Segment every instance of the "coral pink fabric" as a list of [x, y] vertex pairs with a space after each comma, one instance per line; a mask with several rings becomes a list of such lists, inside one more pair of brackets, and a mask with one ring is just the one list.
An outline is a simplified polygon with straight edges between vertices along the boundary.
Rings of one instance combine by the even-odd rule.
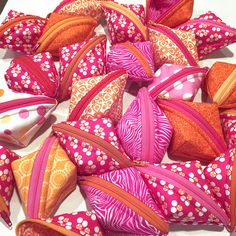
[[[81, 43], [77, 43], [69, 46], [64, 47], [59, 50], [60, 64], [60, 76], [61, 80], [60, 85], [61, 83], [59, 94], [59, 100], [65, 100], [70, 98], [72, 84], [76, 80], [87, 78], [95, 76], [104, 75], [106, 72], [106, 35], [102, 36], [97, 36], [90, 39]], [[68, 78], [67, 68], [72, 67], [72, 70]], [[79, 55], [79, 60], [74, 61], [74, 58]], [[62, 95], [62, 90], [66, 90], [66, 93]], [[64, 86], [67, 79], [69, 83], [66, 83], [66, 87]], [[86, 51], [87, 47], [89, 47], [90, 51]]]
[[144, 161], [152, 163], [160, 163], [164, 156], [169, 145], [172, 135], [172, 127], [169, 122], [165, 115], [158, 106], [152, 98], [150, 97], [146, 88], [142, 88], [139, 92], [136, 99], [132, 102], [128, 109], [119, 122], [117, 126], [117, 133], [122, 145], [127, 153], [133, 160]]
[[[54, 126], [53, 129], [59, 138], [61, 146], [65, 149], [68, 155], [72, 161], [77, 167], [78, 175], [83, 175], [98, 174], [117, 169], [123, 167], [120, 163], [115, 160], [107, 151], [107, 153], [99, 148], [99, 146], [86, 142], [79, 138], [73, 137], [73, 135], [62, 132], [55, 131]], [[101, 119], [82, 120], [70, 122], [62, 122], [62, 124], [67, 124], [74, 127], [79, 130], [86, 132], [98, 137], [102, 140], [106, 141], [107, 145], [113, 146], [122, 154], [122, 158], [129, 160], [128, 156], [124, 152], [119, 140], [118, 140], [115, 129], [110, 119], [106, 118], [99, 118]]]
[[176, 28], [187, 31], [190, 31], [194, 33], [196, 38], [198, 51], [199, 59], [203, 58], [215, 51], [233, 43], [236, 42], [236, 29], [231, 27], [227, 25], [217, 16], [211, 12], [201, 15], [194, 19], [190, 20]]
[[180, 99], [188, 101], [193, 101], [194, 98], [200, 87], [203, 80], [205, 79], [208, 68], [204, 68], [189, 66], [183, 66], [171, 64], [164, 64], [155, 74], [153, 82], [149, 85], [148, 89], [151, 95], [155, 99], [159, 95], [166, 96], [164, 97], [175, 99]]
[[[8, 14], [6, 18], [2, 23], [0, 26], [0, 48], [12, 49], [18, 52], [22, 52], [27, 54], [31, 54], [34, 53], [36, 44], [42, 33], [46, 23], [46, 19], [39, 17], [20, 21], [20, 17], [23, 16], [29, 16], [31, 15], [26, 15], [26, 14], [11, 10]], [[14, 23], [14, 24], [9, 27], [5, 28], [6, 23], [10, 22], [12, 20], [16, 19], [19, 18], [19, 21]]]
[[52, 56], [49, 52], [44, 53], [40, 53], [35, 55], [22, 56], [12, 59], [10, 66], [5, 73], [5, 77], [8, 87], [14, 91], [28, 93], [38, 95], [43, 95], [55, 98], [57, 94], [57, 90], [59, 85], [57, 72]]

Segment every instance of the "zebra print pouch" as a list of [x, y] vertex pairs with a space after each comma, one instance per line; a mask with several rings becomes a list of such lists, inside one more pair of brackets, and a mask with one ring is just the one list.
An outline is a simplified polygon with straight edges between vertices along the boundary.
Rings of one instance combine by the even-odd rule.
[[153, 163], [160, 163], [164, 156], [171, 139], [172, 133], [172, 128], [168, 120], [164, 114], [158, 106], [154, 101], [149, 95], [147, 88], [142, 88], [139, 92], [136, 99], [132, 102], [130, 106], [119, 122], [117, 126], [117, 132], [118, 136], [121, 141], [122, 145], [126, 152], [133, 160], [142, 161]]

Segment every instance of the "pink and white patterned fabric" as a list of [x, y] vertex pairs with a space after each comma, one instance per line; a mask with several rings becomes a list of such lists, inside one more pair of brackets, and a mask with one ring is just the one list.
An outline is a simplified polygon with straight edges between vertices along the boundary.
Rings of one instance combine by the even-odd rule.
[[231, 27], [226, 24], [217, 16], [213, 12], [209, 12], [201, 15], [199, 17], [192, 19], [181, 25], [177, 27], [179, 29], [192, 32], [195, 34], [197, 44], [199, 59], [203, 58], [215, 51], [220, 49], [233, 43], [236, 42], [236, 29]]
[[201, 86], [202, 81], [205, 79], [208, 69], [207, 67], [203, 68], [191, 66], [183, 66], [171, 64], [165, 64], [155, 73], [153, 82], [148, 86], [148, 90], [151, 96], [155, 99], [159, 95], [166, 96], [164, 97], [175, 99], [181, 99], [187, 101], [193, 101], [193, 100]]
[[143, 5], [137, 4], [121, 4], [114, 2], [108, 1], [107, 4], [105, 0], [102, 4], [106, 19], [108, 32], [110, 36], [111, 44], [115, 44], [128, 41], [131, 42], [136, 42], [145, 41], [146, 37], [147, 37], [146, 33], [145, 20], [145, 11]]
[[[108, 72], [119, 69], [125, 69], [129, 75], [128, 79], [136, 81], [149, 81], [153, 79], [154, 71], [154, 62], [153, 51], [152, 47], [151, 42], [148, 41], [144, 42], [130, 43], [128, 42], [114, 45], [108, 54], [107, 59], [107, 68]], [[140, 55], [145, 61], [140, 60]]]
[[226, 112], [222, 113], [221, 112], [220, 116], [222, 124], [225, 140], [229, 149], [234, 148], [236, 147], [236, 114], [224, 113]]
[[[149, 223], [146, 219], [134, 211], [127, 205], [123, 203], [114, 197], [103, 191], [98, 188], [95, 188], [91, 186], [87, 186], [82, 183], [82, 181], [79, 181], [80, 186], [81, 190], [85, 193], [88, 203], [92, 208], [95, 212], [97, 216], [99, 221], [103, 227], [105, 231], [105, 235], [116, 235], [122, 232], [122, 235], [152, 235], [163, 236], [168, 234], [162, 232], [157, 228], [153, 225]], [[136, 198], [147, 206], [159, 216], [165, 223], [162, 213], [158, 208], [152, 197], [149, 192], [147, 187], [141, 177], [135, 169], [136, 168], [128, 168], [119, 170], [105, 173], [96, 177], [99, 179], [102, 179], [109, 182], [120, 189], [130, 194], [134, 199]], [[122, 197], [119, 190], [119, 194], [122, 199]], [[141, 206], [135, 205], [139, 208]], [[144, 209], [138, 209], [141, 211]]]
[[154, 100], [150, 97], [146, 88], [142, 88], [139, 92], [136, 99], [132, 102], [128, 109], [119, 122], [117, 126], [117, 133], [122, 145], [126, 152], [133, 160], [150, 162], [151, 163], [160, 163], [164, 156], [169, 145], [172, 135], [173, 129], [165, 115], [158, 106]]
[[103, 236], [102, 230], [100, 226], [94, 211], [85, 211], [83, 212], [74, 212], [76, 213], [58, 215], [51, 218], [45, 219], [28, 219], [23, 221], [19, 223], [17, 227], [16, 232], [18, 236], [24, 236], [28, 235], [35, 236], [51, 236], [66, 235], [70, 235], [73, 233], [77, 235], [94, 236]]
[[150, 165], [138, 168], [154, 199], [161, 207], [168, 222], [174, 224], [190, 224], [194, 225], [203, 224], [216, 224], [222, 226], [222, 225], [226, 226], [228, 222], [228, 218], [226, 212], [222, 209], [222, 205], [216, 201], [214, 194], [203, 172], [203, 168], [199, 161], [194, 161], [190, 162], [168, 164]]
[[100, 35], [83, 42], [64, 47], [59, 50], [60, 64], [60, 78], [61, 78], [59, 94], [59, 100], [65, 100], [70, 98], [71, 91], [72, 89], [72, 85], [74, 81], [95, 76], [104, 75], [106, 72], [106, 35]]
[[43, 95], [55, 98], [56, 97], [59, 84], [59, 80], [56, 67], [55, 68], [54, 61], [52, 55], [48, 52], [44, 53], [41, 53], [34, 55], [21, 56], [14, 58], [11, 62], [10, 66], [5, 73], [5, 77], [8, 87], [14, 91], [28, 93], [38, 95]]
[[[11, 49], [18, 52], [22, 52], [28, 54], [34, 53], [36, 44], [42, 33], [46, 23], [46, 19], [40, 17], [29, 15], [15, 11], [11, 10], [8, 14], [6, 18], [0, 26], [0, 48]], [[28, 18], [23, 18], [26, 16]]]
[[[78, 175], [83, 175], [100, 174], [105, 172], [114, 170], [119, 169], [123, 167], [127, 167], [126, 164], [129, 165], [130, 161], [128, 156], [125, 153], [119, 141], [114, 127], [110, 119], [106, 118], [99, 118], [101, 119], [82, 120], [70, 122], [63, 122], [60, 124], [67, 124], [66, 130], [62, 131], [58, 131], [56, 127], [58, 125], [53, 125], [53, 130], [58, 137], [60, 141], [61, 146], [65, 149], [72, 162], [77, 166]], [[76, 133], [82, 130], [87, 138], [85, 141], [82, 136], [77, 137], [73, 136], [73, 134], [69, 132], [70, 126], [75, 128]], [[124, 159], [125, 163], [118, 159], [116, 161], [116, 155], [120, 155], [118, 158]], [[95, 137], [99, 140], [94, 141]], [[114, 151], [119, 153], [112, 154]], [[88, 137], [89, 133], [91, 135]]]

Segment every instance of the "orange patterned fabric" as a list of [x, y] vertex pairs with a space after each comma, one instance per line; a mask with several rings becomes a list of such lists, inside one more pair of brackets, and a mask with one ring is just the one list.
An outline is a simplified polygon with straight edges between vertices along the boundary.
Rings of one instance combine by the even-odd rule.
[[[196, 66], [198, 61], [198, 56], [195, 37], [194, 33], [171, 29], [162, 25], [167, 34], [165, 34], [159, 30], [160, 24], [155, 26], [149, 26], [149, 40], [153, 43], [155, 64], [158, 68], [165, 63], [172, 64], [187, 66], [189, 65]], [[176, 39], [182, 42], [183, 46], [185, 47], [185, 51], [176, 44]], [[191, 57], [192, 62], [185, 56], [189, 53], [188, 57]], [[176, 37], [169, 36], [169, 32]]]
[[[43, 218], [50, 217], [55, 211], [60, 204], [65, 198], [70, 193], [76, 188], [76, 168], [72, 162], [69, 159], [66, 153], [60, 146], [57, 139], [56, 139], [53, 144], [49, 154], [44, 175], [39, 207], [38, 216], [39, 218]], [[32, 173], [33, 166], [38, 152], [33, 153], [28, 155], [23, 158], [16, 160], [12, 164], [13, 171], [20, 197], [23, 204], [25, 213], [27, 214], [30, 183], [30, 180]]]

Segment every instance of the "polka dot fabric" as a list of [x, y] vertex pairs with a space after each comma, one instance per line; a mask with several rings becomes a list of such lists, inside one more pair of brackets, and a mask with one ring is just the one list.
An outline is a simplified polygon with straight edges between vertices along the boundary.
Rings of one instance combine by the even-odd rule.
[[14, 91], [19, 92], [23, 92], [38, 95], [43, 95], [51, 97], [56, 97], [59, 84], [58, 83], [58, 76], [57, 72], [52, 56], [49, 52], [45, 52], [47, 53], [42, 53], [34, 55], [22, 56], [16, 58], [12, 60], [10, 66], [6, 72], [5, 77], [8, 87]]
[[[35, 48], [36, 44], [42, 33], [46, 23], [46, 19], [41, 18], [36, 16], [26, 15], [22, 13], [11, 10], [6, 18], [0, 26], [0, 48], [10, 49], [14, 50], [18, 52], [22, 52], [27, 54], [31, 54], [35, 52]], [[28, 18], [23, 18], [26, 16]]]

